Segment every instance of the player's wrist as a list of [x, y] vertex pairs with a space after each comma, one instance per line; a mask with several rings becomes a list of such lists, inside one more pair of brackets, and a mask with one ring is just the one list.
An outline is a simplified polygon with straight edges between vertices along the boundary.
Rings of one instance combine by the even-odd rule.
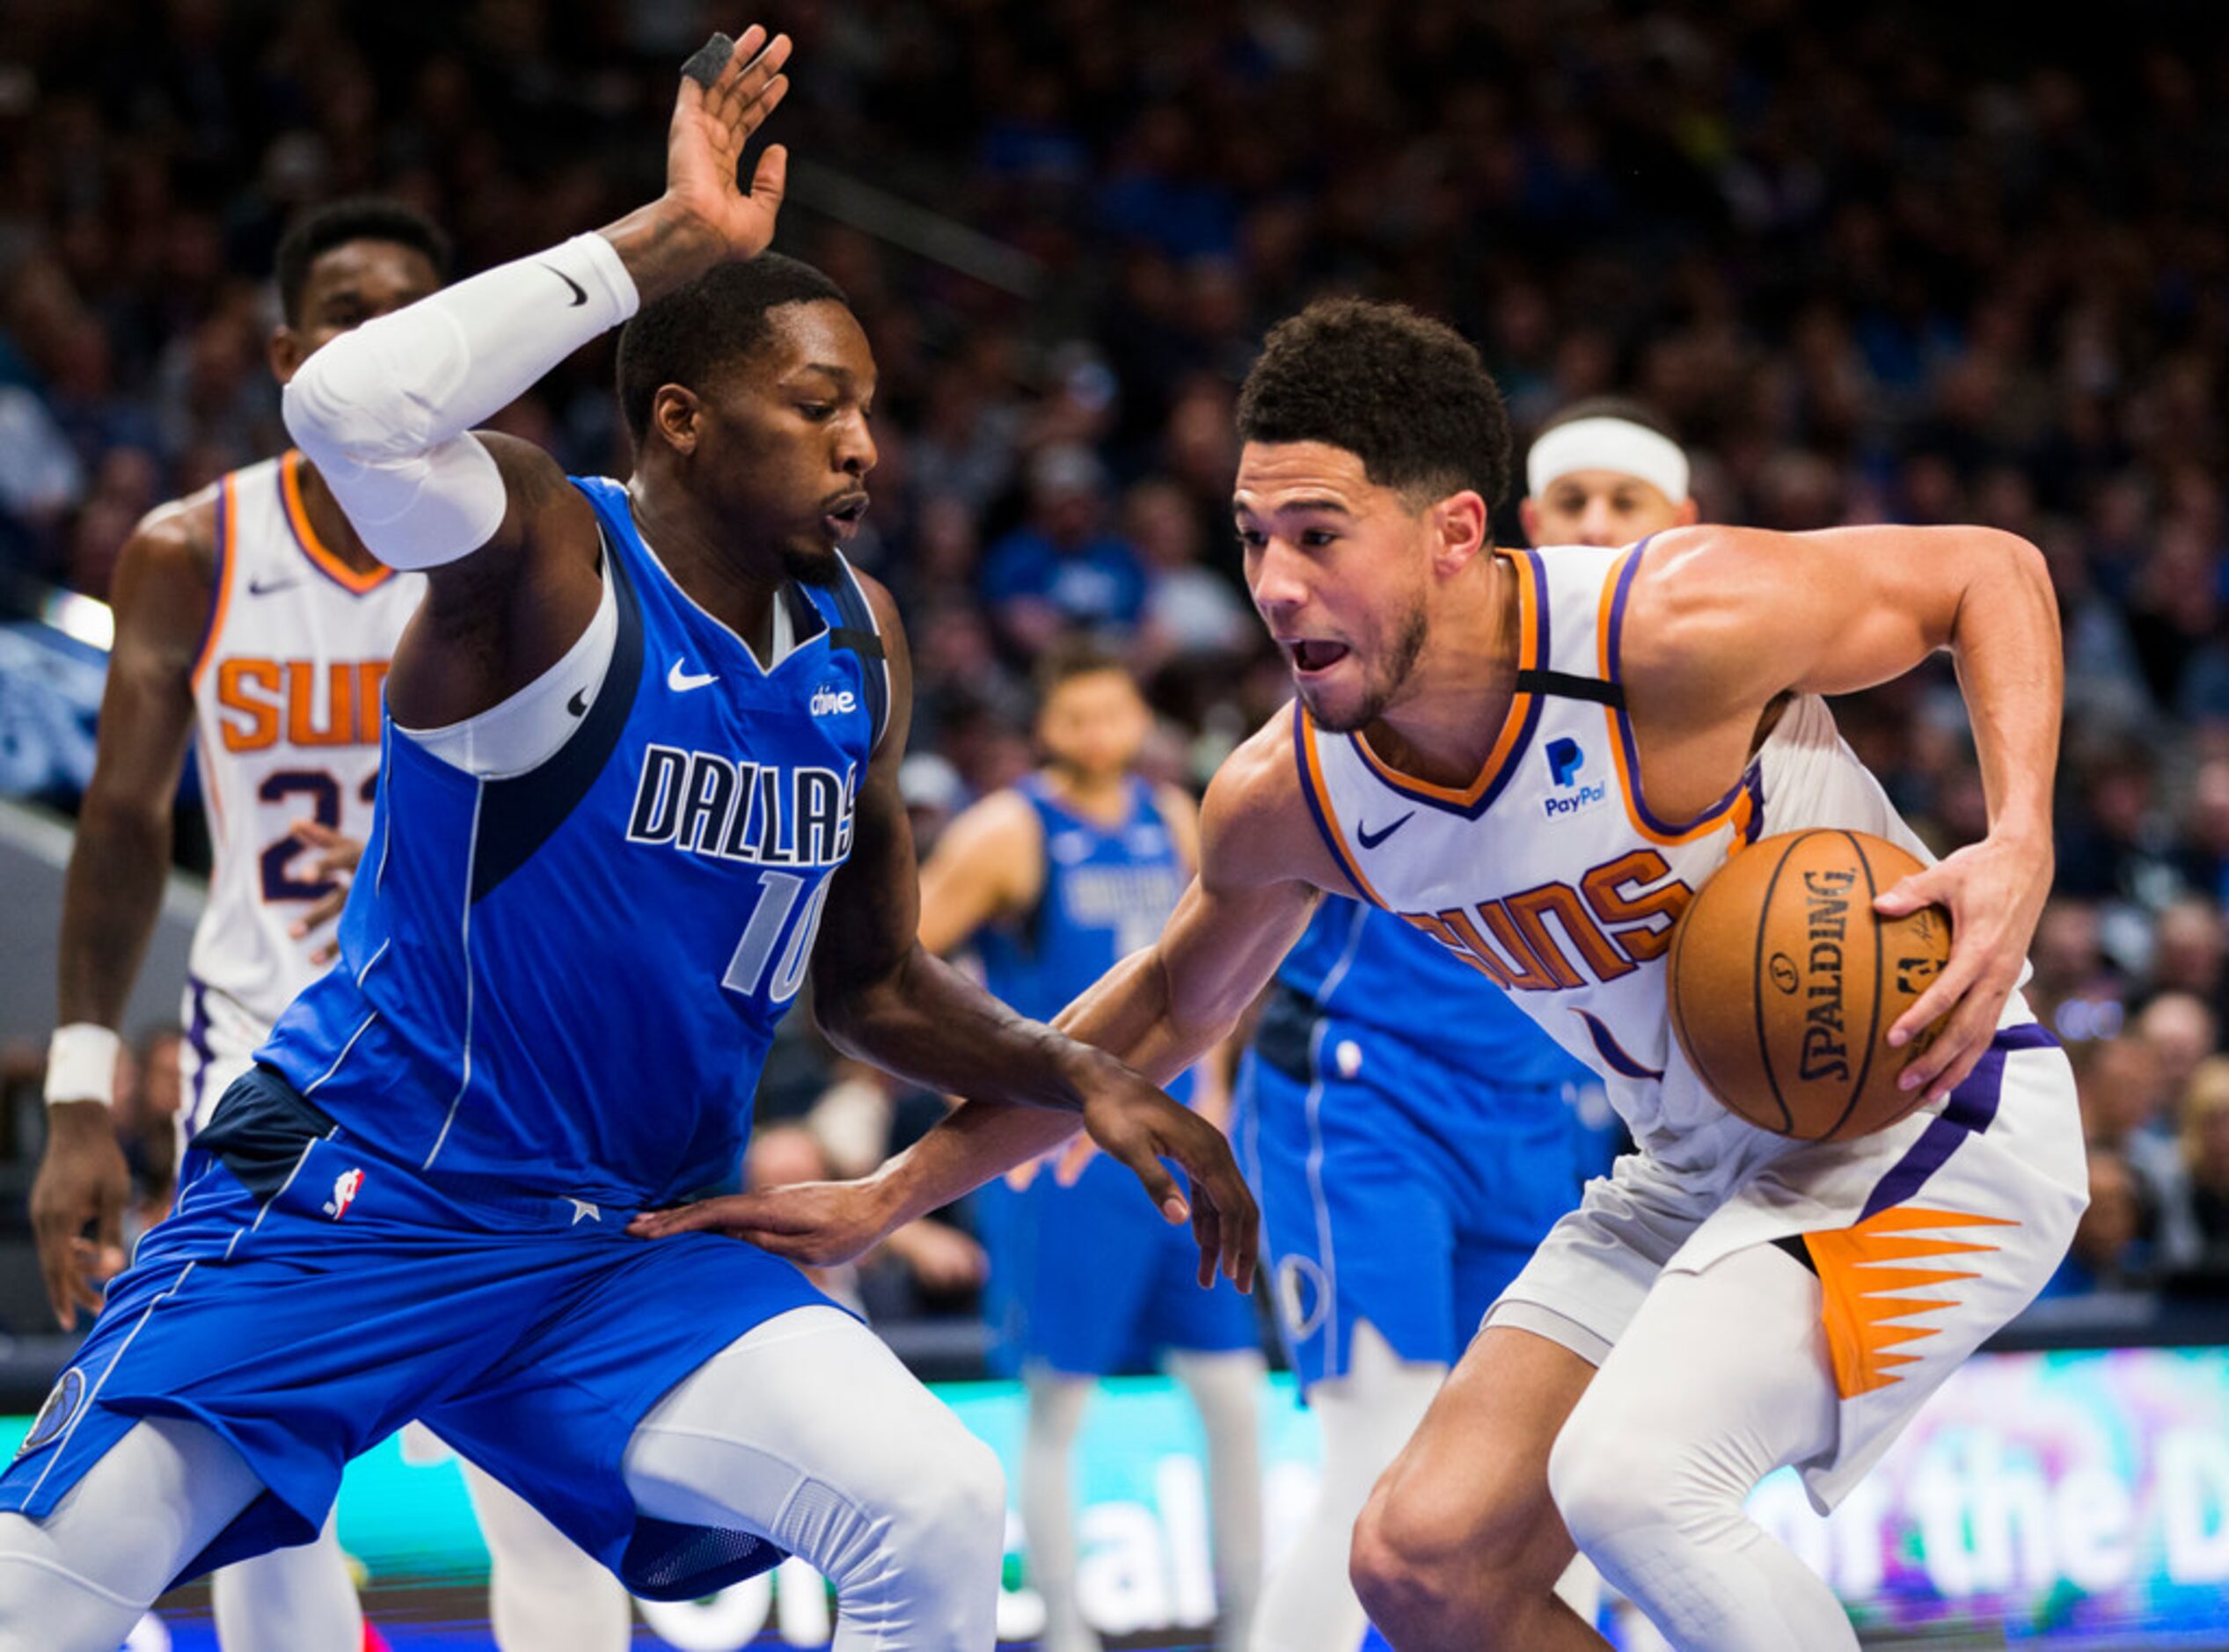
[[48, 1107], [94, 1102], [105, 1108], [113, 1106], [115, 1077], [121, 1049], [121, 1042], [114, 1029], [90, 1022], [76, 1022], [57, 1028], [50, 1040], [43, 1097]]
[[731, 254], [726, 238], [712, 223], [680, 198], [666, 194], [596, 232], [596, 237], [609, 246], [614, 264], [625, 276], [641, 305], [648, 303], [701, 275]]

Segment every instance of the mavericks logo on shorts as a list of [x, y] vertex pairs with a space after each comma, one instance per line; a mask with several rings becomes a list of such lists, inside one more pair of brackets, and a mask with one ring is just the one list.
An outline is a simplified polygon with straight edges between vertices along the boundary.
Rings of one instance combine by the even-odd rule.
[[65, 1371], [45, 1400], [18, 1451], [18, 1458], [34, 1452], [56, 1440], [82, 1410], [88, 1390], [83, 1371], [74, 1366]]
[[359, 1191], [364, 1179], [362, 1168], [353, 1168], [336, 1177], [332, 1196], [322, 1207], [325, 1213], [336, 1221], [344, 1216]]

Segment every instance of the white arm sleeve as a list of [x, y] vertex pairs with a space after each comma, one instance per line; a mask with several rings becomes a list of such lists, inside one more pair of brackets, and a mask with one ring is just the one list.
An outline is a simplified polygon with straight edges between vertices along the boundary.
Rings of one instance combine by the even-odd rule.
[[484, 273], [334, 339], [306, 361], [283, 391], [282, 414], [292, 437], [318, 468], [370, 551], [391, 567], [418, 570], [455, 560], [485, 544], [501, 524], [508, 501], [494, 460], [468, 431], [519, 396], [573, 351], [635, 313], [636, 287], [614, 247], [600, 235], [587, 233], [539, 254]]

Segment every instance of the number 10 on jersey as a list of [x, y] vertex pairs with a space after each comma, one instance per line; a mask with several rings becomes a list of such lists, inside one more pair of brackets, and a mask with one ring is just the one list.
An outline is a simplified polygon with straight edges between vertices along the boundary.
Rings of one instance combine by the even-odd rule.
[[[764, 983], [769, 1001], [777, 1005], [786, 1004], [798, 993], [805, 976], [831, 875], [824, 872], [813, 880], [809, 896], [805, 892], [809, 879], [797, 874], [767, 871], [762, 874], [759, 896], [723, 976], [722, 986], [747, 997], [756, 995]], [[769, 982], [765, 981], [769, 963], [786, 932], [788, 938]], [[805, 907], [794, 924], [790, 921], [802, 896]]]

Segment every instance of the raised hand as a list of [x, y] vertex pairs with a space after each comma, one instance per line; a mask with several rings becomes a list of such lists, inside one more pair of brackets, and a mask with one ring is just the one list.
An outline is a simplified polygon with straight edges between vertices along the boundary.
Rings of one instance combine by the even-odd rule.
[[757, 160], [748, 192], [738, 182], [745, 145], [785, 96], [789, 84], [781, 71], [792, 51], [791, 40], [754, 24], [733, 42], [719, 33], [685, 64], [669, 135], [667, 186], [663, 201], [714, 235], [729, 258], [751, 259], [772, 240], [786, 181], [786, 151], [782, 145], [769, 145]]

